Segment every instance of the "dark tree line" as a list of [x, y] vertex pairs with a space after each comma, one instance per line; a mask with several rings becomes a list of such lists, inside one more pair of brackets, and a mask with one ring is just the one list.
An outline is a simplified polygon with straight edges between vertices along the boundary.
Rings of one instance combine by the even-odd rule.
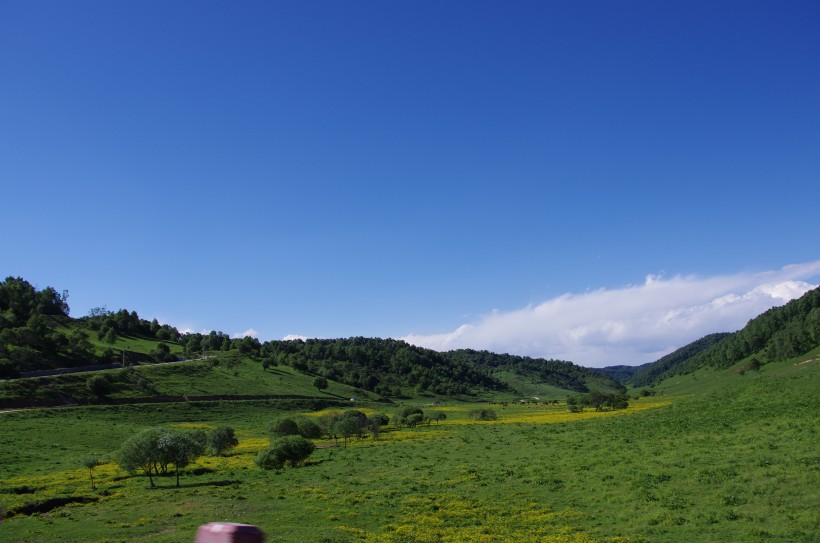
[[261, 355], [267, 363], [288, 365], [302, 372], [319, 376], [387, 396], [401, 396], [403, 388], [413, 389], [419, 393], [430, 393], [444, 395], [472, 395], [483, 389], [506, 390], [506, 385], [490, 375], [489, 370], [477, 366], [469, 360], [411, 345], [401, 340], [356, 337], [345, 339], [316, 339], [266, 342], [261, 345]]
[[[592, 370], [576, 365], [571, 362], [551, 359], [525, 357], [508, 354], [498, 354], [487, 351], [477, 351], [468, 349], [446, 352], [450, 359], [494, 370], [504, 370], [530, 377], [536, 381], [550, 384], [557, 387], [578, 392], [585, 392], [589, 390], [587, 383], [589, 379], [601, 380], [603, 378]], [[619, 388], [618, 383], [612, 382], [611, 388]]]
[[607, 393], [597, 391], [575, 396], [569, 396], [567, 399], [567, 407], [570, 412], [580, 412], [586, 407], [594, 408], [597, 411], [602, 411], [606, 408], [613, 410], [620, 409], [626, 409], [628, 406], [628, 397], [625, 392]]
[[87, 327], [96, 332], [99, 339], [113, 344], [118, 336], [135, 336], [163, 341], [178, 342], [181, 333], [174, 327], [166, 324], [160, 324], [155, 318], [151, 321], [140, 318], [136, 311], [129, 311], [122, 309], [115, 312], [108, 310], [104, 307], [92, 309], [89, 315], [80, 319]]

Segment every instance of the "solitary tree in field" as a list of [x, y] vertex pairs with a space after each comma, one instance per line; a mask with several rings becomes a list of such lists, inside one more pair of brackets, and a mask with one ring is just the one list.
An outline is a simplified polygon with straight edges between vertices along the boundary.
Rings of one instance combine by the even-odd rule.
[[320, 377], [316, 377], [313, 381], [313, 386], [315, 386], [320, 391], [324, 390], [328, 388], [328, 382], [326, 378], [319, 376]]
[[437, 423], [446, 419], [447, 418], [445, 413], [440, 411], [434, 411], [429, 413], [429, 419], [436, 422]]
[[82, 462], [83, 466], [89, 469], [90, 480], [92, 489], [96, 488], [93, 477], [93, 472], [94, 468], [102, 464], [101, 459], [96, 455], [90, 455], [85, 457]]

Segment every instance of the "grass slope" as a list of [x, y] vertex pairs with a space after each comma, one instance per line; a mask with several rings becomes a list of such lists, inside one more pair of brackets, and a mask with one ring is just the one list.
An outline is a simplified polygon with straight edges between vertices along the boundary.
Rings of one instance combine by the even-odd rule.
[[[376, 395], [359, 391], [350, 386], [330, 381], [327, 390], [319, 391], [313, 385], [313, 377], [302, 374], [286, 366], [263, 369], [259, 362], [248, 359], [231, 358], [227, 359], [212, 358], [207, 360], [137, 366], [129, 368], [5, 381], [0, 381], [0, 405], [14, 406], [26, 401], [32, 404], [53, 405], [103, 403], [113, 400], [145, 398], [164, 396], [289, 395], [311, 396], [331, 400], [348, 400], [352, 397], [378, 399]], [[109, 391], [102, 396], [94, 393], [89, 386], [89, 380], [103, 376], [108, 384]]]
[[[3, 521], [3, 541], [142, 541], [167, 543], [192, 540], [196, 526], [215, 519], [259, 524], [272, 542], [304, 541], [386, 543], [481, 542], [514, 541], [526, 543], [663, 542], [816, 542], [820, 458], [817, 451], [819, 352], [806, 357], [768, 364], [759, 373], [709, 370], [661, 383], [657, 397], [635, 401], [626, 412], [569, 414], [559, 406], [497, 406], [498, 422], [475, 422], [466, 416], [473, 406], [460, 404], [436, 406], [449, 416], [442, 425], [388, 432], [381, 441], [362, 440], [346, 448], [319, 448], [306, 468], [262, 472], [252, 465], [253, 454], [267, 444], [265, 425], [289, 406], [274, 402], [233, 402], [91, 407], [4, 414], [0, 439], [0, 507], [11, 511], [23, 504], [57, 498], [97, 499], [89, 503], [76, 503], [37, 515], [16, 515]], [[200, 459], [183, 477], [180, 490], [168, 479], [156, 490], [149, 490], [145, 477], [128, 477], [110, 462], [97, 469], [98, 490], [92, 491], [81, 458], [91, 452], [109, 454], [131, 433], [153, 424], [179, 428], [235, 426], [241, 447], [230, 457]]]

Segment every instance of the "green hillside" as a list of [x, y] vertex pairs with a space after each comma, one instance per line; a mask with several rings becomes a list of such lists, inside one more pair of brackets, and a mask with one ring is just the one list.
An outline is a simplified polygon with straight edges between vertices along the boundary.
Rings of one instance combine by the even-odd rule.
[[595, 372], [602, 374], [619, 383], [626, 383], [634, 374], [652, 363], [648, 363], [638, 366], [619, 365], [600, 368], [592, 368]]
[[726, 335], [713, 334], [660, 359], [636, 373], [630, 381], [633, 386], [641, 386], [653, 384], [675, 375], [688, 374], [707, 367], [719, 369], [732, 366], [747, 358], [750, 368], [755, 369], [770, 362], [801, 355], [820, 345], [820, 286], [780, 307], [773, 308], [754, 318], [740, 331]]
[[445, 353], [451, 360], [471, 364], [477, 367], [489, 369], [494, 377], [505, 383], [509, 388], [523, 395], [553, 396], [555, 391], [588, 392], [592, 390], [606, 392], [612, 392], [622, 388], [617, 382], [592, 370], [579, 366], [567, 361], [526, 357], [507, 354], [498, 354], [487, 351], [479, 351], [463, 349]]
[[718, 343], [732, 334], [726, 333], [717, 333], [708, 335], [680, 348], [653, 363], [641, 365], [625, 382], [637, 387], [656, 383], [666, 377], [675, 374], [680, 366], [691, 358]]
[[22, 278], [8, 277], [0, 285], [0, 378], [17, 376], [26, 372], [118, 363], [160, 362], [176, 360], [183, 354], [183, 347], [177, 343], [180, 338], [179, 332], [173, 327], [142, 319], [133, 311], [121, 310], [114, 312], [98, 307], [88, 316], [77, 319], [69, 317], [68, 291], [59, 292], [50, 286], [39, 291]]

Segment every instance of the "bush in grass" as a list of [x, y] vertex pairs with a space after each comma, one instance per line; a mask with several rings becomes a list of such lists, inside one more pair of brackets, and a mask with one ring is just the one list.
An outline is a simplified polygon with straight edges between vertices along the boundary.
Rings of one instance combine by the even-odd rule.
[[211, 451], [217, 456], [219, 456], [230, 449], [238, 445], [238, 439], [236, 438], [234, 429], [229, 427], [219, 427], [214, 429], [208, 437], [208, 445]]
[[111, 390], [111, 384], [105, 376], [101, 375], [95, 375], [86, 380], [86, 385], [89, 391], [95, 395], [101, 397], [107, 395]]
[[379, 426], [386, 426], [389, 424], [390, 420], [388, 415], [381, 413], [375, 413], [369, 417], [372, 424], [376, 424]]
[[497, 420], [497, 416], [494, 410], [487, 408], [478, 409], [472, 410], [468, 413], [469, 417], [475, 420], [488, 421], [492, 421]]
[[321, 437], [322, 431], [319, 425], [312, 419], [302, 417], [296, 420], [299, 435], [308, 439], [317, 439]]
[[315, 449], [315, 445], [310, 441], [300, 436], [287, 436], [278, 439], [257, 455], [255, 462], [260, 468], [268, 470], [281, 468], [287, 464], [293, 467], [301, 465], [312, 453]]
[[423, 410], [417, 407], [408, 406], [403, 408], [397, 413], [400, 418], [406, 419], [414, 414], [423, 414]]
[[282, 418], [275, 421], [270, 425], [269, 430], [272, 434], [279, 437], [295, 435], [300, 435], [299, 427], [296, 421], [291, 418]]
[[420, 413], [414, 413], [406, 418], [406, 423], [408, 427], [412, 428], [423, 423], [425, 419], [424, 415]]

